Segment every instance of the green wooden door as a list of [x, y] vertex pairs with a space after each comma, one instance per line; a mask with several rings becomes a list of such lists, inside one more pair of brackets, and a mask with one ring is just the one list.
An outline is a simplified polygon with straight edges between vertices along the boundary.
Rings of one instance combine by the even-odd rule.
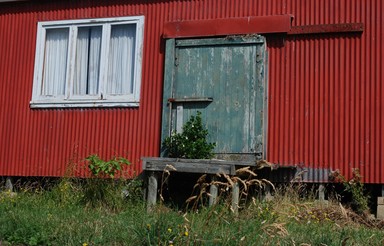
[[219, 158], [228, 159], [247, 159], [262, 158], [263, 152], [263, 133], [265, 77], [265, 40], [259, 36], [252, 36], [248, 37], [230, 37], [230, 38], [167, 40], [166, 47], [166, 63], [164, 84], [162, 140], [173, 131], [180, 131], [183, 125], [191, 115], [196, 115], [196, 111], [201, 111], [203, 120], [209, 131], [209, 142], [216, 142], [215, 152]]

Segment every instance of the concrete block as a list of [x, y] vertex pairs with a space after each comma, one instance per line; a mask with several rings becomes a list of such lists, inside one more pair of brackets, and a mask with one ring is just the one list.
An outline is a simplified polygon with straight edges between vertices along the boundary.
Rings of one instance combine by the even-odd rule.
[[319, 195], [319, 200], [321, 201], [325, 201], [325, 186], [322, 184], [320, 184], [318, 189]]
[[384, 205], [384, 197], [378, 197], [377, 200], [377, 204], [380, 205]]
[[377, 208], [377, 219], [384, 219], [384, 205], [378, 205]]
[[272, 201], [274, 198], [271, 193], [271, 186], [267, 184], [266, 183], [265, 190], [263, 200], [269, 202], [267, 201]]
[[11, 177], [7, 177], [6, 179], [5, 186], [6, 191], [13, 192], [13, 181]]

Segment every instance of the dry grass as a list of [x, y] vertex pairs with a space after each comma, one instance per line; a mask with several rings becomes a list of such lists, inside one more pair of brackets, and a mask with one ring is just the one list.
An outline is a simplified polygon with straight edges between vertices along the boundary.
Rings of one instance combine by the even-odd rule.
[[[283, 227], [287, 221], [294, 221], [301, 224], [314, 223], [333, 223], [336, 227], [353, 226], [362, 226], [373, 229], [384, 229], [384, 221], [375, 219], [367, 213], [363, 214], [358, 214], [351, 209], [342, 205], [338, 200], [332, 199], [325, 201], [320, 201], [316, 200], [316, 192], [309, 190], [307, 186], [299, 181], [299, 178], [282, 187], [276, 188], [270, 181], [263, 179], [258, 179], [256, 171], [248, 167], [237, 169], [237, 176], [231, 176], [224, 174], [216, 174], [215, 178], [211, 179], [205, 174], [199, 178], [194, 187], [193, 195], [186, 200], [187, 208], [195, 210], [205, 206], [206, 198], [212, 196], [209, 192], [209, 187], [213, 185], [218, 187], [219, 193], [217, 200], [223, 206], [231, 208], [231, 197], [229, 193], [236, 182], [240, 187], [241, 204], [237, 205], [243, 210], [243, 213], [253, 207], [257, 207], [260, 211], [266, 202], [270, 211], [276, 219], [274, 223], [264, 226], [263, 229], [267, 235], [271, 232], [271, 228], [275, 228], [277, 234], [283, 235], [287, 234]], [[265, 196], [265, 190], [268, 185], [273, 192], [273, 201], [268, 201]]]

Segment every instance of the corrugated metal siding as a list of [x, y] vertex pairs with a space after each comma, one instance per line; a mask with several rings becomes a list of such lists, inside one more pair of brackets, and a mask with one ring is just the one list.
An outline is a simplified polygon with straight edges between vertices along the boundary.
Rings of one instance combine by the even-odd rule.
[[383, 133], [380, 127], [383, 123], [383, 82], [382, 43], [383, 38], [382, 27], [383, 21], [382, 17], [383, 5], [381, 1], [291, 1], [287, 3], [287, 11], [295, 16], [293, 25], [323, 24], [361, 22], [365, 23], [365, 29], [362, 35], [352, 34], [299, 36], [287, 37], [283, 48], [270, 45], [269, 76], [270, 89], [269, 93], [268, 160], [275, 163], [300, 165], [309, 168], [306, 179], [310, 181], [326, 181], [322, 174], [339, 169], [346, 175], [350, 175], [352, 168], [359, 168], [367, 183], [384, 183], [383, 168]]
[[[384, 6], [381, 0], [330, 0], [324, 1], [290, 0], [280, 1], [262, 0], [258, 1], [238, 0], [154, 1], [78, 1], [74, 2], [62, 1], [49, 2], [3, 3], [0, 9], [0, 144], [0, 175], [34, 175], [53, 176], [62, 175], [70, 160], [76, 161], [91, 153], [99, 153], [103, 156], [124, 155], [134, 163], [132, 171], [140, 172], [140, 156], [157, 156], [160, 142], [161, 100], [163, 74], [164, 44], [161, 38], [164, 21], [192, 20], [286, 14], [294, 15], [293, 25], [326, 24], [352, 22], [363, 22], [366, 28], [361, 36], [348, 34], [293, 36], [276, 36], [267, 37], [269, 56], [268, 133], [267, 160], [284, 165], [302, 165], [315, 170], [341, 169], [346, 175], [354, 167], [360, 168], [367, 183], [384, 183], [384, 178], [382, 174], [384, 149], [383, 145], [384, 133], [380, 127], [384, 123], [383, 100], [383, 66], [382, 31]], [[28, 105], [31, 95], [37, 21], [42, 20], [106, 17], [145, 14], [145, 38], [140, 108], [123, 109], [31, 110]], [[310, 172], [308, 180], [321, 180], [320, 172]]]
[[[96, 153], [105, 158], [109, 158], [114, 155], [127, 157], [132, 163], [131, 174], [141, 172], [140, 156], [158, 156], [160, 137], [160, 121], [163, 56], [160, 51], [160, 41], [163, 13], [150, 9], [149, 5], [139, 4], [114, 5], [106, 2], [92, 3], [88, 1], [69, 4], [63, 1], [56, 3], [34, 3], [2, 4], [0, 12], [0, 28], [2, 32], [0, 40], [0, 63], [1, 101], [0, 110], [1, 114], [0, 137], [0, 175], [31, 176], [59, 176], [64, 174], [70, 165], [76, 164], [89, 154]], [[84, 18], [111, 17], [126, 15], [146, 15], [144, 59], [142, 78], [141, 99], [139, 108], [60, 109], [30, 109], [29, 102], [31, 98], [37, 21]], [[84, 175], [85, 168], [77, 168], [76, 175]]]

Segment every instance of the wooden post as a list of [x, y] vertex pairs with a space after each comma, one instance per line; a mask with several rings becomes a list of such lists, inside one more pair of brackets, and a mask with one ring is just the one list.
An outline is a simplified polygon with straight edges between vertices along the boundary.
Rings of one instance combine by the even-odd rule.
[[232, 213], [238, 214], [239, 202], [239, 186], [238, 182], [234, 182], [234, 183], [232, 187], [232, 199], [231, 210], [234, 212]]
[[158, 181], [155, 172], [151, 172], [149, 175], [148, 179], [147, 198], [147, 210], [150, 211], [151, 211], [152, 207], [156, 204], [157, 200]]
[[320, 184], [318, 189], [319, 195], [319, 200], [320, 202], [324, 202], [325, 200], [325, 186], [322, 184]]
[[[212, 184], [210, 185], [210, 189], [209, 194], [210, 192], [209, 201], [209, 206], [215, 205], [217, 201], [218, 189], [218, 187], [216, 185]], [[212, 176], [212, 181], [213, 183], [216, 179], [216, 177], [214, 176]]]

